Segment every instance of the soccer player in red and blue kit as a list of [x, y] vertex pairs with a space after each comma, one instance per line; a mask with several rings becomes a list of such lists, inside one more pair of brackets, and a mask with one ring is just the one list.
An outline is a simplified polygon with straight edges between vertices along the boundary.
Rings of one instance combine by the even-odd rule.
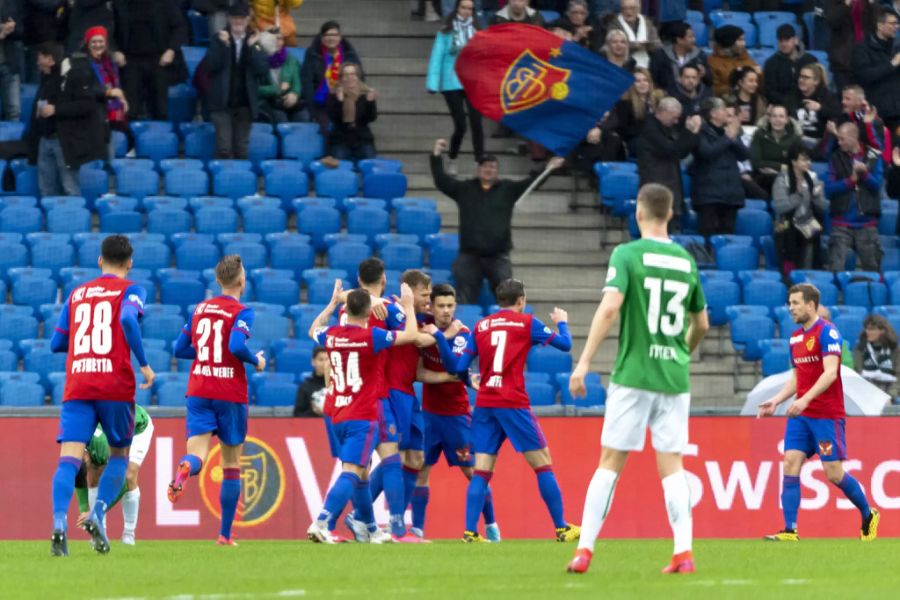
[[246, 277], [241, 257], [237, 255], [227, 255], [215, 266], [216, 279], [222, 291], [221, 295], [200, 303], [174, 343], [175, 358], [193, 360], [188, 381], [186, 425], [186, 453], [180, 460], [175, 476], [168, 489], [168, 499], [174, 503], [182, 496], [185, 481], [200, 472], [208, 453], [212, 434], [217, 435], [221, 443], [223, 479], [220, 490], [221, 524], [217, 544], [231, 546], [237, 545], [232, 539], [231, 531], [241, 491], [240, 459], [247, 432], [248, 401], [245, 363], [252, 365], [259, 371], [265, 370], [266, 362], [262, 351], [254, 355], [246, 345], [254, 319], [254, 311], [239, 301], [246, 287]]
[[547, 444], [536, 418], [530, 409], [530, 401], [525, 389], [524, 368], [530, 348], [536, 344], [550, 345], [565, 352], [571, 350], [571, 337], [568, 330], [566, 312], [556, 307], [550, 316], [560, 329], [557, 335], [532, 315], [524, 312], [526, 301], [524, 284], [520, 280], [506, 279], [497, 286], [496, 295], [501, 310], [479, 321], [463, 355], [457, 360], [450, 350], [445, 337], [438, 332], [434, 334], [447, 370], [454, 373], [466, 371], [474, 358], [478, 354], [481, 378], [473, 414], [472, 437], [475, 454], [475, 471], [467, 491], [466, 526], [463, 539], [467, 542], [486, 542], [477, 532], [478, 518], [483, 509], [487, 487], [492, 475], [498, 452], [507, 437], [516, 451], [522, 453], [536, 473], [540, 492], [554, 523], [557, 541], [573, 541], [579, 538], [580, 528], [565, 521], [561, 492], [553, 471]]
[[50, 343], [53, 352], [67, 352], [66, 379], [57, 441], [60, 445], [60, 458], [52, 483], [53, 525], [51, 556], [67, 556], [67, 514], [85, 447], [92, 437], [98, 422], [102, 425], [110, 446], [110, 458], [99, 482], [97, 501], [84, 526], [92, 538], [92, 548], [99, 553], [108, 553], [110, 548], [103, 521], [106, 510], [118, 496], [125, 479], [134, 427], [134, 405], [135, 379], [130, 357], [133, 351], [145, 381], [140, 388], [145, 389], [152, 385], [155, 376], [144, 355], [139, 320], [142, 315], [146, 291], [125, 278], [132, 267], [132, 246], [124, 235], [110, 235], [103, 240], [98, 262], [102, 275], [74, 289], [65, 303]]
[[860, 512], [862, 520], [860, 539], [868, 542], [876, 538], [880, 515], [877, 509], [870, 507], [864, 491], [856, 479], [843, 469], [842, 463], [847, 457], [845, 434], [845, 412], [840, 367], [843, 340], [834, 325], [817, 316], [820, 296], [818, 289], [809, 284], [797, 284], [789, 290], [789, 307], [793, 320], [803, 327], [794, 332], [790, 339], [792, 375], [780, 392], [773, 398], [759, 405], [758, 417], [774, 415], [776, 407], [796, 394], [796, 398], [787, 410], [788, 419], [784, 441], [784, 474], [781, 498], [785, 523], [784, 530], [764, 538], [771, 541], [798, 542], [797, 517], [801, 501], [800, 474], [803, 463], [815, 454], [819, 455], [827, 478], [842, 491]]
[[[430, 471], [443, 453], [448, 465], [458, 467], [470, 481], [473, 475], [474, 461], [471, 445], [471, 410], [465, 381], [467, 373], [456, 374], [447, 373], [437, 345], [419, 349], [421, 357], [417, 370], [417, 379], [423, 382], [422, 405], [424, 420], [424, 465], [418, 475], [417, 484], [412, 493], [412, 534], [424, 537], [425, 516], [430, 494], [429, 479]], [[434, 324], [423, 328], [424, 332], [433, 334], [439, 330], [447, 340], [452, 353], [458, 358], [468, 345], [471, 332], [459, 321], [454, 319], [456, 304], [456, 291], [450, 284], [437, 284], [433, 289], [430, 298]], [[495, 519], [491, 489], [487, 486], [483, 513], [487, 540], [493, 542], [501, 542], [500, 531]]]
[[[375, 542], [377, 530], [369, 487], [363, 479], [373, 450], [379, 443], [382, 431], [378, 419], [381, 408], [378, 385], [373, 385], [384, 366], [378, 355], [392, 346], [414, 343], [418, 336], [411, 289], [402, 284], [400, 303], [404, 313], [404, 329], [396, 332], [369, 326], [372, 299], [368, 291], [361, 289], [351, 291], [345, 299], [345, 324], [331, 327], [325, 326], [341, 301], [341, 281], [337, 279], [331, 301], [312, 324], [309, 333], [310, 337], [326, 349], [331, 367], [332, 392], [327, 396], [325, 411], [330, 417], [329, 439], [333, 454], [342, 461], [342, 472], [327, 493], [323, 508], [308, 530], [308, 538], [314, 542], [335, 543], [331, 527], [350, 499]], [[419, 542], [417, 537], [405, 535], [405, 526], [402, 535], [392, 534], [393, 542]]]

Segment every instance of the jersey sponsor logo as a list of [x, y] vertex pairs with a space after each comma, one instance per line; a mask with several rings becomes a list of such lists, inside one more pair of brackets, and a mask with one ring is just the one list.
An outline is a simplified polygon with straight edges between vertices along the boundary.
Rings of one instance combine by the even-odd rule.
[[820, 456], [830, 456], [833, 451], [833, 443], [827, 440], [823, 440], [818, 442]]
[[247, 324], [244, 320], [238, 320], [237, 323], [237, 328], [246, 330], [250, 330]]
[[832, 353], [841, 353], [842, 349], [840, 345], [838, 344], [829, 344], [827, 348], [827, 352]]
[[397, 321], [401, 323], [405, 321], [405, 313], [401, 312], [398, 312], [396, 316]]
[[465, 338], [460, 336], [458, 336], [454, 338], [454, 346], [457, 347], [465, 347], [467, 342]]
[[645, 267], [653, 267], [678, 271], [686, 273], [691, 273], [691, 261], [685, 258], [667, 255], [652, 253], [646, 253], [642, 255], [642, 262]]
[[127, 299], [130, 302], [136, 304], [139, 308], [143, 309], [144, 308], [144, 304], [139, 295], [135, 294], [130, 294]]
[[810, 356], [796, 357], [794, 359], [794, 363], [805, 364], [820, 362], [821, 358], [817, 355]]
[[836, 340], [839, 339], [839, 333], [834, 329], [829, 329], [829, 335], [831, 338]]
[[[272, 448], [260, 439], [248, 436], [244, 443], [242, 455], [240, 459], [242, 490], [237, 514], [234, 523], [235, 527], [253, 527], [266, 522], [278, 509], [283, 501], [286, 479], [281, 461]], [[219, 491], [223, 480], [223, 470], [221, 464], [221, 446], [217, 445], [211, 452], [200, 474], [200, 485], [202, 498], [208, 510], [216, 519], [220, 519]]]
[[812, 351], [815, 346], [815, 337], [807, 339], [805, 345], [808, 351]]
[[486, 387], [493, 388], [499, 388], [503, 386], [503, 377], [499, 375], [492, 375], [488, 380], [485, 385]]
[[86, 292], [86, 288], [80, 287], [74, 291], [72, 297], [73, 301], [78, 302], [83, 300]]
[[389, 343], [393, 343], [395, 340], [395, 335], [393, 332], [389, 331], [385, 333], [385, 340]]
[[797, 343], [801, 343], [803, 340], [803, 335], [795, 335], [797, 336], [792, 336], [789, 340], [789, 345], [793, 345]]
[[616, 268], [612, 266], [611, 265], [608, 269], [605, 282], [608, 283], [614, 279], [616, 275]]

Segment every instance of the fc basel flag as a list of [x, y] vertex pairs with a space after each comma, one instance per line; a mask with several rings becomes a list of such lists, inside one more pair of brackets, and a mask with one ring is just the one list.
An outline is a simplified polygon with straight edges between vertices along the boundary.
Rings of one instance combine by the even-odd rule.
[[457, 59], [455, 69], [469, 99], [483, 115], [505, 125], [560, 155], [568, 154], [632, 84], [633, 76], [597, 55], [572, 42], [563, 40], [552, 33], [536, 26], [508, 23], [491, 27], [477, 33], [463, 49]]

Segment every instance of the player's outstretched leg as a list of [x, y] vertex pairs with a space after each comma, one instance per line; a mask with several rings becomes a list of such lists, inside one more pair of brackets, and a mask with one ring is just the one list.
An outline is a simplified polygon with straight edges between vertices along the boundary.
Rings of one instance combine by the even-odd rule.
[[76, 475], [81, 467], [82, 460], [71, 456], [60, 456], [52, 481], [53, 529], [51, 540], [51, 556], [68, 556], [67, 539], [67, 512], [74, 491]]
[[500, 530], [495, 517], [491, 486], [487, 486], [485, 491], [484, 504], [482, 511], [485, 525], [485, 536], [490, 542], [497, 543], [502, 541]]
[[231, 538], [232, 526], [241, 492], [240, 468], [235, 468], [223, 468], [223, 479], [220, 491], [221, 522], [219, 538], [216, 542], [220, 545], [236, 546], [237, 544]]
[[663, 574], [692, 573], [696, 570], [692, 554], [692, 520], [689, 483], [683, 470], [680, 470], [662, 478], [662, 483], [669, 521], [673, 532], [674, 544], [673, 557], [670, 564], [662, 569]]
[[[396, 542], [412, 542], [415, 536], [408, 536], [404, 520], [405, 507], [404, 502], [404, 488], [400, 454], [394, 454], [383, 459], [381, 463], [384, 485], [384, 492], [387, 500], [390, 516], [390, 526], [392, 539]], [[421, 541], [417, 537], [414, 541]]]
[[551, 465], [547, 464], [535, 468], [539, 490], [542, 498], [554, 523], [556, 539], [561, 542], [574, 541], [580, 538], [580, 527], [567, 523], [564, 517], [563, 502], [560, 489]]
[[592, 557], [595, 542], [601, 530], [611, 505], [618, 476], [615, 471], [599, 467], [595, 472], [589, 485], [585, 499], [580, 538], [575, 555], [568, 565], [567, 570], [573, 573], [583, 573], [588, 570]]
[[202, 470], [203, 461], [200, 457], [192, 454], [186, 454], [180, 461], [173, 481], [169, 484], [168, 491], [168, 500], [173, 503], [177, 502], [183, 493], [183, 487], [187, 479], [198, 474]]
[[799, 475], [783, 475], [781, 499], [785, 525], [783, 530], [771, 535], [767, 535], [764, 539], [768, 541], [791, 542], [796, 542], [800, 540], [797, 531], [797, 521], [801, 498], [801, 494], [800, 479]]
[[353, 524], [363, 524], [362, 531], [358, 531], [354, 527], [348, 524], [352, 531], [357, 542], [381, 544], [385, 541], [385, 537], [379, 529], [375, 520], [373, 502], [368, 482], [360, 480], [354, 483], [354, 487], [352, 499], [353, 506], [358, 519], [350, 519]]
[[343, 471], [326, 495], [324, 506], [317, 518], [310, 526], [308, 530], [308, 537], [312, 542], [332, 544], [336, 542], [327, 525], [334, 514], [339, 516], [353, 495], [355, 487], [362, 481], [355, 472]]
[[410, 501], [412, 512], [412, 524], [411, 531], [423, 538], [426, 513], [430, 495], [430, 486], [417, 485], [413, 490]]
[[871, 541], [877, 538], [877, 531], [880, 520], [880, 513], [875, 509], [871, 508], [864, 492], [858, 481], [848, 473], [844, 472], [839, 462], [824, 462], [826, 473], [830, 479], [859, 510], [862, 520], [860, 535], [861, 541]]
[[110, 549], [109, 543], [104, 524], [104, 518], [108, 507], [112, 506], [122, 490], [128, 465], [127, 447], [124, 454], [112, 454], [99, 480], [97, 500], [91, 514], [85, 522], [85, 528], [92, 538], [92, 546], [95, 551], [102, 554], [108, 553]]

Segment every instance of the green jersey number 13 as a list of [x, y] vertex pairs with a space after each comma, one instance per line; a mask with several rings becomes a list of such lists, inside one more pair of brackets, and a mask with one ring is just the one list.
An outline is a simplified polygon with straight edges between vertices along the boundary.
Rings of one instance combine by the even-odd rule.
[[[684, 328], [684, 320], [685, 312], [684, 301], [690, 289], [689, 284], [684, 282], [653, 277], [645, 277], [644, 282], [644, 288], [648, 290], [650, 295], [647, 316], [647, 324], [650, 335], [655, 335], [661, 332], [663, 335], [675, 337], [681, 334]], [[663, 293], [673, 294], [665, 306], [665, 313], [661, 314], [662, 297]]]

